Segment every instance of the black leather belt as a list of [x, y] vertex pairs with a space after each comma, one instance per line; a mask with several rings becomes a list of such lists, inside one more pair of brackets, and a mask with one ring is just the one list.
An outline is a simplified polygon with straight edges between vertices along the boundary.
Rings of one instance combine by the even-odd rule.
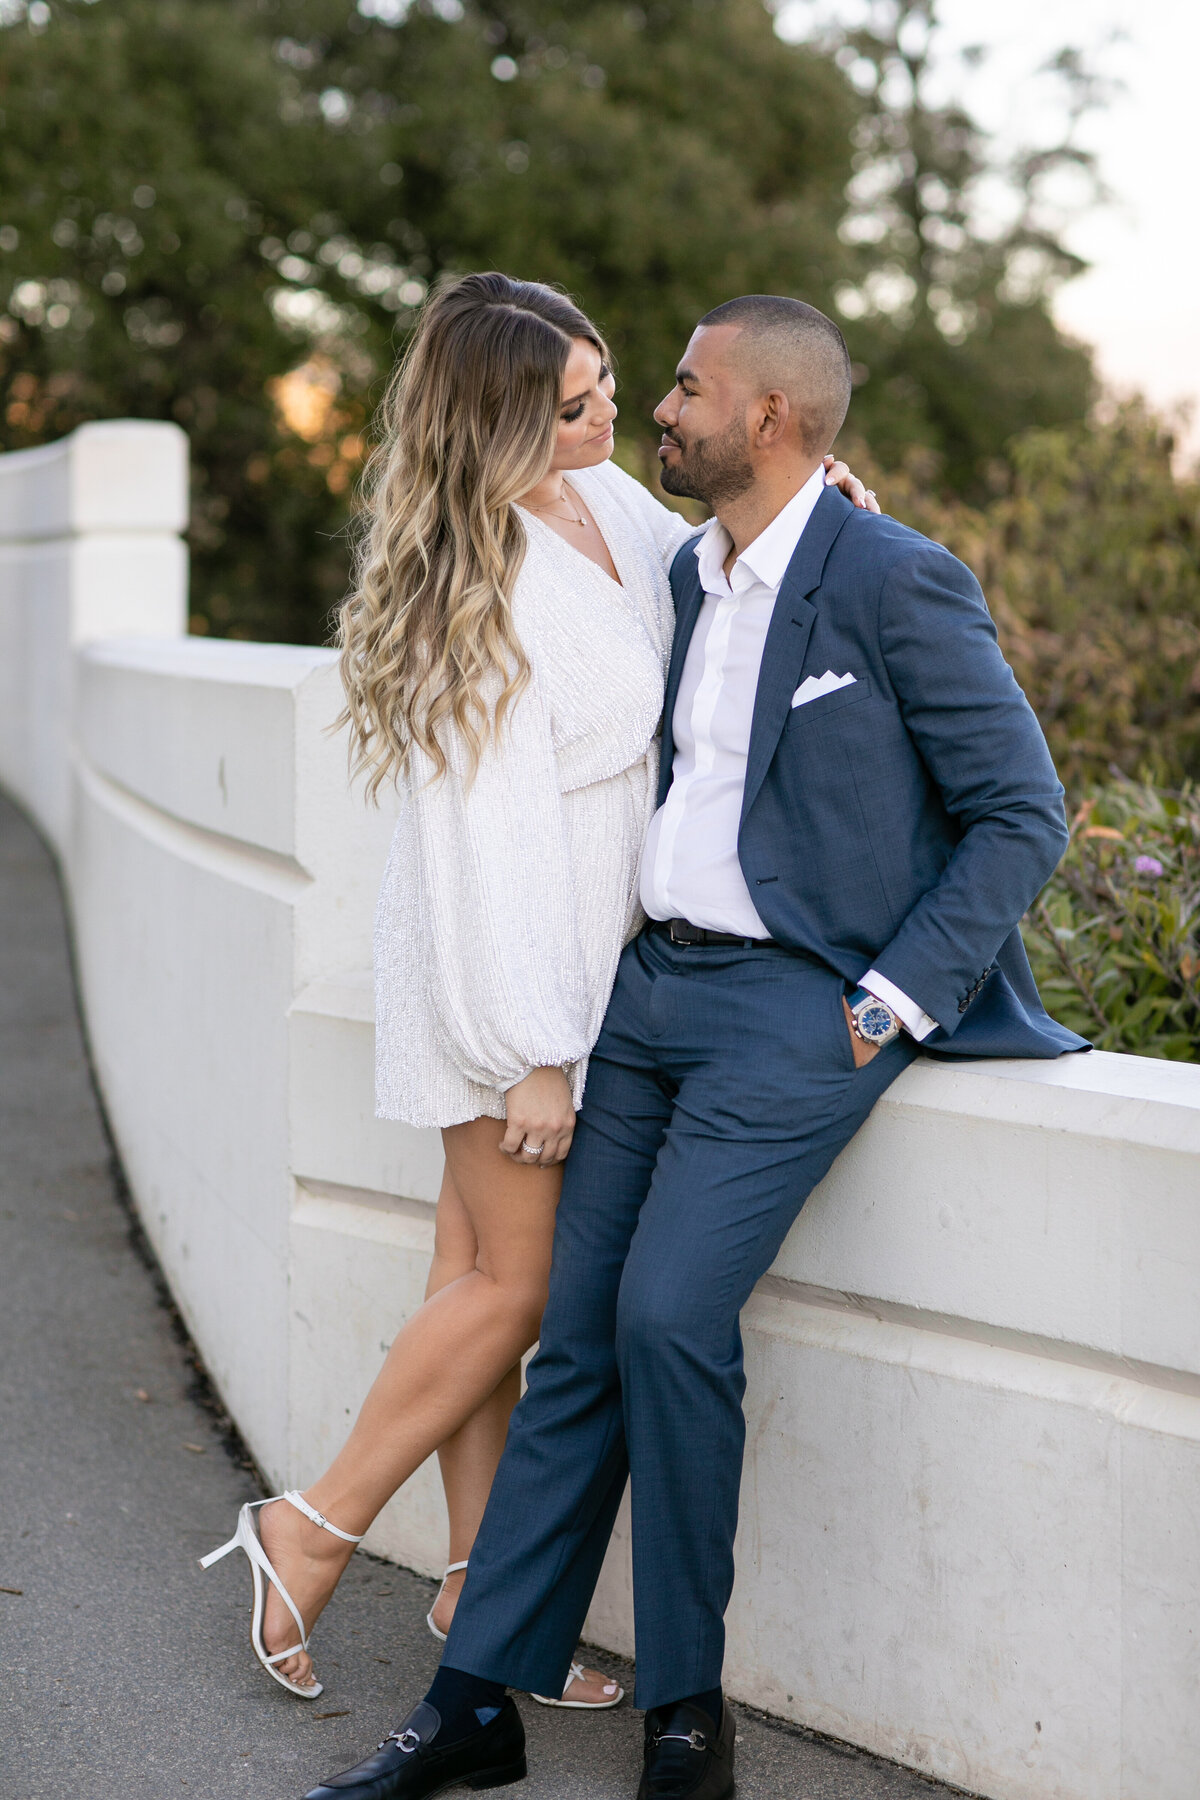
[[649, 930], [668, 936], [673, 944], [684, 946], [730, 947], [747, 949], [758, 948], [785, 948], [775, 940], [730, 934], [695, 926], [686, 920], [674, 919], [667, 921], [650, 921]]

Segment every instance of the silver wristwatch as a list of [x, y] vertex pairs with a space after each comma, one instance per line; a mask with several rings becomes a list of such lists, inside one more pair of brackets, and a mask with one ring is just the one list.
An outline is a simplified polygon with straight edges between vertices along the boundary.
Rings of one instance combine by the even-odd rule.
[[901, 1023], [890, 1007], [860, 986], [849, 997], [848, 1003], [855, 1033], [863, 1042], [880, 1049], [894, 1040], [900, 1033]]

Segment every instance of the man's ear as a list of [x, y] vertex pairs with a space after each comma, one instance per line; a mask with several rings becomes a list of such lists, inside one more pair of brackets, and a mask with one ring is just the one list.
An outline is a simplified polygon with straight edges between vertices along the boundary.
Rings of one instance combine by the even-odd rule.
[[762, 449], [772, 448], [782, 440], [786, 434], [791, 409], [787, 394], [780, 390], [770, 390], [760, 401], [758, 412], [758, 422], [755, 434], [757, 446]]

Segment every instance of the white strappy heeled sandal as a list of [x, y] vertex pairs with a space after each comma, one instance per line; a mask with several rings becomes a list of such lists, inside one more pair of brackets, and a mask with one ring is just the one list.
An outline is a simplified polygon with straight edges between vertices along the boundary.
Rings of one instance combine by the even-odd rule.
[[[309, 1648], [309, 1639], [300, 1613], [265, 1552], [253, 1514], [260, 1508], [284, 1499], [320, 1528], [352, 1544], [360, 1543], [361, 1537], [340, 1530], [314, 1509], [298, 1492], [289, 1490], [282, 1495], [243, 1505], [239, 1514], [236, 1534], [227, 1543], [200, 1559], [200, 1566], [206, 1569], [232, 1551], [242, 1548], [250, 1563], [253, 1585], [253, 1600], [250, 1636], [252, 1648], [263, 1669], [280, 1685], [297, 1697], [308, 1700], [317, 1698], [323, 1691], [322, 1683], [314, 1680], [310, 1686], [303, 1687], [289, 1679], [275, 1665]], [[261, 1637], [268, 1583], [273, 1584], [295, 1621], [300, 1637], [300, 1643], [274, 1654], [268, 1653]]]
[[578, 1710], [606, 1710], [618, 1706], [624, 1697], [624, 1689], [615, 1681], [607, 1682], [603, 1691], [607, 1697], [600, 1701], [572, 1700], [568, 1698], [572, 1685], [577, 1681], [581, 1682], [587, 1677], [584, 1665], [572, 1661], [561, 1699], [531, 1693], [531, 1698], [544, 1706]]
[[436, 1625], [433, 1615], [433, 1610], [450, 1575], [464, 1570], [469, 1566], [466, 1560], [448, 1564], [443, 1573], [441, 1586], [426, 1619], [427, 1624], [432, 1634], [441, 1642], [446, 1642], [447, 1634]]
[[[555, 1699], [534, 1694], [530, 1697], [542, 1705], [578, 1710], [606, 1710], [619, 1705], [624, 1696], [624, 1690], [616, 1681], [607, 1683], [604, 1690], [606, 1697], [599, 1701], [572, 1700], [567, 1697], [573, 1684], [587, 1678], [583, 1664], [572, 1662], [561, 1699]], [[434, 1601], [434, 1607], [449, 1576], [468, 1567], [466, 1560], [449, 1564], [443, 1572], [442, 1584]], [[447, 1635], [435, 1624], [432, 1606], [426, 1620], [431, 1633], [440, 1641], [445, 1643]]]

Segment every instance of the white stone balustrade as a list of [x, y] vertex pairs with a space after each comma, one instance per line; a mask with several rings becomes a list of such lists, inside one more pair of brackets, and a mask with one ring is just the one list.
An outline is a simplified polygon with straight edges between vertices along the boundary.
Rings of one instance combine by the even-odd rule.
[[[809, 1203], [746, 1312], [749, 1438], [727, 1677], [733, 1695], [999, 1800], [1195, 1800], [1200, 1780], [1200, 1068], [1094, 1054], [1053, 1063], [917, 1064], [899, 1080]], [[60, 445], [0, 459], [0, 782], [30, 810], [61, 854], [96, 1071], [137, 1205], [189, 1326], [236, 1420], [272, 1482], [308, 1482], [336, 1448], [397, 1327], [421, 1299], [441, 1157], [438, 1139], [373, 1118], [370, 920], [391, 822], [348, 790], [336, 674], [329, 651], [187, 639], [184, 621], [184, 447], [173, 427], [122, 422], [84, 428]], [[444, 1512], [432, 1464], [387, 1508], [370, 1545], [428, 1573], [445, 1558]], [[627, 1543], [620, 1526], [588, 1626], [595, 1642], [631, 1651]]]
[[171, 424], [113, 421], [85, 426], [61, 442], [0, 458], [0, 777], [61, 851], [70, 807], [68, 755], [74, 711], [72, 649], [87, 642], [132, 634], [178, 637], [186, 630], [187, 557], [180, 535], [187, 521], [187, 445], [183, 433]]

